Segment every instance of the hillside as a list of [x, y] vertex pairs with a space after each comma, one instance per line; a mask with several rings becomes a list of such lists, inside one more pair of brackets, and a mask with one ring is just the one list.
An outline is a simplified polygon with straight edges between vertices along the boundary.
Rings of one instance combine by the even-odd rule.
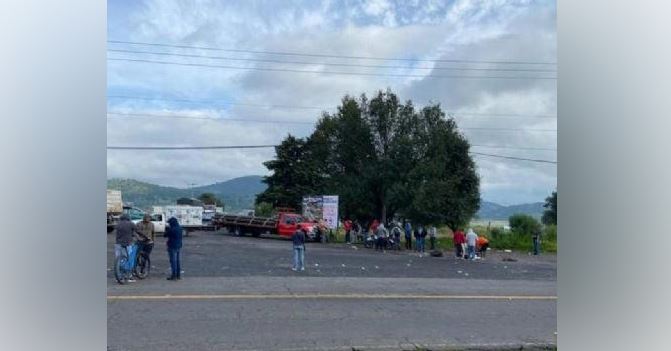
[[207, 192], [213, 193], [219, 198], [223, 200], [226, 206], [226, 211], [235, 211], [243, 209], [253, 208], [254, 199], [256, 194], [265, 190], [265, 184], [261, 183], [262, 176], [246, 176], [205, 186], [183, 189], [160, 186], [153, 184], [130, 179], [109, 179], [107, 182], [107, 189], [121, 190], [124, 203], [132, 203], [134, 207], [144, 208], [148, 208], [153, 205], [164, 205], [175, 204], [176, 199], [183, 197], [188, 197], [197, 196], [202, 193]]
[[[130, 179], [110, 179], [107, 183], [107, 189], [121, 190], [124, 202], [142, 208], [148, 208], [153, 205], [163, 205], [174, 204], [177, 198], [197, 196], [202, 193], [207, 192], [213, 193], [219, 198], [223, 200], [226, 206], [226, 211], [236, 211], [253, 208], [255, 196], [266, 189], [261, 176], [245, 176], [209, 185], [185, 189], [166, 187]], [[542, 202], [506, 206], [482, 200], [479, 212], [477, 213], [478, 219], [507, 220], [509, 216], [518, 213], [525, 213], [540, 219], [544, 210]]]
[[543, 202], [530, 203], [524, 204], [506, 206], [491, 202], [482, 200], [480, 209], [477, 214], [478, 218], [483, 219], [494, 219], [507, 220], [511, 215], [519, 213], [528, 214], [539, 219], [542, 215], [544, 210], [543, 206]]

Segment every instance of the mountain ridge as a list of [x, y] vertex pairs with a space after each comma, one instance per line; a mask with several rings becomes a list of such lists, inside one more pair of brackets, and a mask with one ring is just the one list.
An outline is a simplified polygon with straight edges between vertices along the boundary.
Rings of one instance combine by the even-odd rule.
[[[262, 182], [263, 176], [251, 175], [231, 179], [213, 184], [182, 189], [168, 186], [163, 186], [128, 178], [112, 178], [107, 180], [107, 189], [121, 190], [124, 203], [132, 203], [133, 206], [147, 209], [154, 205], [166, 205], [175, 204], [176, 198], [197, 196], [205, 192], [212, 193], [225, 202], [225, 211], [237, 211], [253, 208], [256, 194], [265, 191], [266, 185]], [[525, 213], [537, 218], [541, 217], [544, 209], [543, 202], [539, 202], [511, 205], [503, 205], [483, 199], [477, 215], [478, 219], [507, 220], [509, 216], [518, 213]]]

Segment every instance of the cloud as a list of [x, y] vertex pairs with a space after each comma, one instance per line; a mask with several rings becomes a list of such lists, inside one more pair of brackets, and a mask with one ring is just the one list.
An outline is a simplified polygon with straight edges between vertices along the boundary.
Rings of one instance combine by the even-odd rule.
[[[355, 56], [485, 60], [556, 61], [555, 3], [548, 2], [508, 1], [417, 1], [299, 1], [289, 2], [267, 1], [150, 1], [109, 4], [109, 39], [165, 43], [182, 43], [210, 47]], [[179, 99], [217, 101], [198, 103], [109, 99], [109, 110], [133, 113], [160, 114], [265, 120], [316, 121], [321, 109], [262, 107], [243, 104], [308, 106], [333, 109], [345, 94], [357, 95], [391, 87], [404, 100], [411, 99], [419, 105], [432, 101], [440, 103], [448, 111], [537, 115], [556, 115], [556, 80], [448, 79], [433, 77], [447, 75], [552, 76], [556, 73], [464, 71], [447, 71], [439, 68], [454, 67], [499, 68], [503, 65], [361, 60], [314, 57], [277, 56], [224, 51], [194, 50], [109, 44], [111, 48], [118, 48], [245, 58], [266, 58], [311, 62], [303, 65], [187, 58], [140, 56], [144, 58], [244, 67], [237, 70], [110, 61], [108, 68], [108, 95], [157, 96]], [[167, 185], [183, 186], [192, 182], [202, 184], [250, 174], [267, 174], [262, 162], [273, 157], [273, 150], [248, 150], [186, 151], [108, 151], [108, 176], [137, 178]], [[311, 125], [226, 122], [196, 119], [138, 118], [108, 119], [108, 145], [242, 145], [276, 143], [289, 133], [304, 137], [310, 133]], [[556, 187], [556, 166], [481, 157], [477, 159], [485, 199], [509, 203], [541, 200]], [[556, 133], [531, 131], [535, 129], [556, 129], [556, 120], [455, 114], [459, 126], [474, 128], [516, 128], [524, 131], [505, 131], [463, 130], [472, 144], [517, 147], [556, 147]], [[384, 77], [260, 71], [253, 68], [284, 68], [330, 72], [338, 71], [420, 75], [416, 77]], [[555, 160], [554, 151], [474, 148], [474, 151], [523, 157]], [[405, 66], [393, 69], [327, 66], [328, 63]], [[557, 68], [552, 65], [505, 65], [516, 68]], [[129, 58], [141, 55], [109, 52], [110, 57]]]

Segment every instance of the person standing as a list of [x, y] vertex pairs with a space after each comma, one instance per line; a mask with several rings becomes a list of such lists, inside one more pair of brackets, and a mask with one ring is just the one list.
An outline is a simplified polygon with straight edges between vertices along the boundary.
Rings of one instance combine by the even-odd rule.
[[305, 242], [306, 234], [304, 230], [300, 228], [292, 234], [293, 250], [293, 265], [292, 270], [296, 272], [299, 268], [303, 272], [305, 269], [304, 261], [305, 247]]
[[421, 225], [418, 225], [414, 233], [416, 245], [416, 249], [419, 254], [421, 258], [424, 252], [424, 240], [426, 236], [426, 232], [425, 228]]
[[400, 239], [402, 230], [400, 224], [401, 223], [396, 222], [391, 230], [391, 234], [393, 235], [394, 241], [394, 245], [393, 249], [398, 250], [400, 249]]
[[169, 226], [165, 230], [164, 236], [167, 237], [167, 248], [171, 269], [171, 276], [166, 279], [168, 280], [181, 280], [181, 274], [180, 253], [182, 246], [182, 229], [178, 221], [175, 217], [171, 217], [168, 221]]
[[539, 254], [540, 246], [540, 228], [538, 228], [534, 230], [532, 238], [533, 242], [533, 253], [534, 255], [538, 255]]
[[351, 233], [353, 225], [351, 220], [347, 219], [346, 219], [343, 224], [343, 225], [345, 232], [345, 240], [347, 244], [351, 244]]
[[405, 248], [409, 250], [413, 249], [412, 248], [412, 229], [411, 225], [409, 221], [405, 221], [404, 227], [405, 235]]
[[354, 222], [354, 224], [353, 228], [355, 236], [357, 242], [363, 242], [364, 240], [363, 234], [362, 227], [359, 221], [358, 220]]
[[434, 224], [429, 228], [429, 232], [428, 232], [430, 240], [430, 250], [435, 250], [436, 237], [437, 233], [437, 229]]
[[151, 242], [155, 241], [155, 230], [154, 225], [151, 221], [151, 217], [149, 214], [145, 214], [142, 221], [137, 224], [137, 231], [147, 240], [151, 241]]
[[380, 223], [377, 227], [376, 233], [377, 237], [376, 244], [376, 251], [380, 251], [384, 252], [386, 246], [386, 242], [388, 234], [388, 232], [383, 223]]
[[466, 240], [468, 252], [468, 258], [472, 260], [475, 259], [475, 254], [477, 238], [478, 238], [477, 234], [474, 232], [472, 228], [469, 228], [468, 232], [466, 235]]
[[[132, 250], [134, 246], [135, 239], [135, 235], [137, 231], [136, 225], [132, 222], [127, 214], [122, 214], [118, 223], [115, 228], [116, 232], [115, 249], [115, 259], [122, 255], [124, 251], [128, 257], [132, 257]], [[132, 274], [124, 278], [127, 282], [134, 282]]]
[[465, 235], [463, 231], [459, 228], [458, 229], [458, 226], [453, 235], [453, 241], [455, 249], [456, 257], [460, 258], [464, 258], [464, 253]]

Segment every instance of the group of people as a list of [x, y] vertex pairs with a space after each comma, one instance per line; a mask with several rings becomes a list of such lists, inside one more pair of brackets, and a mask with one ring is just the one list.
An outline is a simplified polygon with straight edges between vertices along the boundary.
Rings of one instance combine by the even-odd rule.
[[[405, 233], [405, 249], [412, 250], [413, 235], [415, 242], [415, 249], [421, 256], [426, 252], [426, 238], [429, 238], [430, 247], [429, 250], [435, 250], [436, 246], [437, 229], [434, 225], [427, 228], [423, 225], [419, 225], [413, 230], [412, 226], [409, 221], [399, 222], [390, 222], [390, 229], [376, 219], [373, 220], [369, 226], [362, 226], [358, 221], [354, 222], [349, 219], [343, 220], [343, 227], [345, 231], [345, 239], [346, 243], [351, 244], [356, 240], [363, 241], [368, 237], [375, 237], [375, 249], [383, 252], [385, 248], [391, 246], [400, 250], [401, 234]], [[392, 243], [392, 245], [387, 244]]]
[[[391, 230], [387, 229], [384, 224], [374, 219], [368, 228], [362, 227], [359, 223], [346, 219], [343, 223], [346, 243], [351, 244], [356, 240], [364, 241], [368, 234], [374, 234], [376, 238], [375, 247], [376, 251], [384, 251], [388, 240], [392, 240], [396, 245], [400, 245], [401, 233], [405, 233], [405, 249], [412, 250], [413, 235], [415, 242], [415, 249], [421, 257], [425, 254], [425, 240], [428, 235], [430, 242], [430, 250], [435, 250], [436, 246], [437, 228], [433, 226], [426, 227], [419, 225], [413, 229], [409, 221], [391, 223]], [[456, 257], [466, 259], [474, 260], [485, 257], [490, 242], [485, 236], [478, 236], [470, 227], [466, 234], [459, 228], [454, 231], [453, 241]], [[306, 234], [302, 229], [298, 229], [292, 236], [293, 250], [293, 271], [305, 271], [305, 250]]]
[[[470, 227], [465, 235], [461, 228], [459, 228], [454, 231], [453, 240], [453, 245], [454, 243], [456, 257], [461, 258], [474, 260], [486, 256], [486, 252], [489, 246], [489, 241], [486, 237], [477, 235]], [[479, 252], [480, 256], [476, 256]]]
[[[120, 218], [120, 222], [116, 225], [115, 258], [125, 253], [127, 254], [129, 249], [135, 244], [136, 240], [140, 240], [146, 245], [152, 245], [155, 239], [155, 230], [154, 225], [151, 221], [151, 216], [147, 214], [143, 218], [138, 224], [133, 223], [127, 214], [123, 214]], [[182, 229], [177, 219], [172, 216], [168, 221], [168, 225], [165, 230], [164, 237], [167, 237], [167, 248], [171, 269], [171, 275], [166, 279], [175, 281], [181, 279], [180, 251], [182, 246]], [[128, 277], [127, 282], [134, 282], [133, 277]]]

